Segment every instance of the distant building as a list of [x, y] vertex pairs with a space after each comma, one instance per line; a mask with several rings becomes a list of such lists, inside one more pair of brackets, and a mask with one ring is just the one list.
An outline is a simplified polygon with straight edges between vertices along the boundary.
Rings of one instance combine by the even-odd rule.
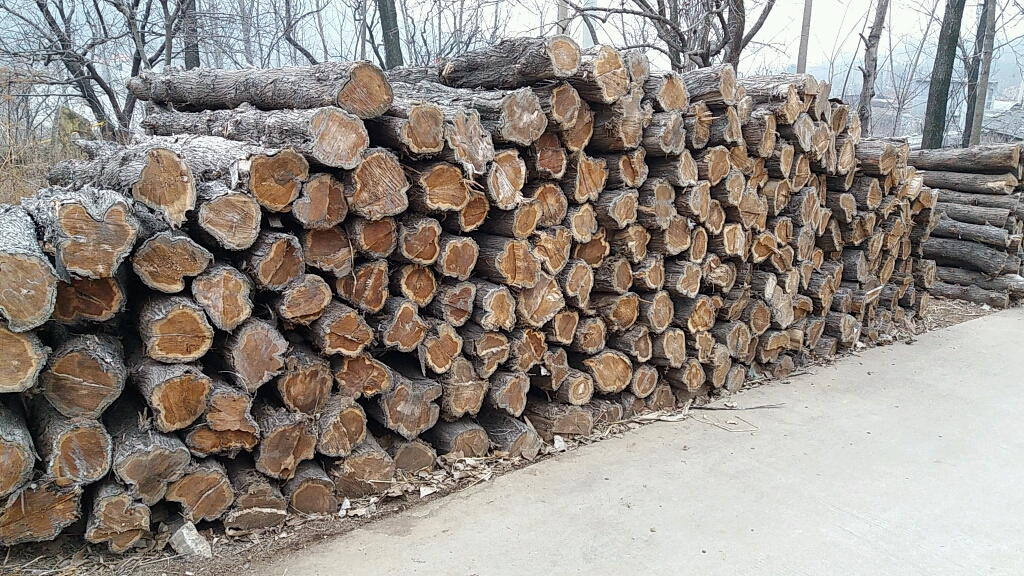
[[981, 143], [1004, 143], [1024, 140], [1024, 107], [1019, 103], [1015, 103], [1007, 109], [986, 113], [982, 125]]

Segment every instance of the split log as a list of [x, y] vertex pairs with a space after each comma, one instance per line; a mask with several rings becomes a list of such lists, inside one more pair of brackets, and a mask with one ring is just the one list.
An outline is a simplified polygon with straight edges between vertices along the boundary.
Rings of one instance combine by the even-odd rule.
[[292, 478], [299, 463], [313, 458], [317, 440], [312, 417], [304, 413], [289, 412], [283, 408], [275, 407], [267, 402], [254, 408], [254, 416], [260, 430], [260, 441], [254, 452], [255, 467], [260, 472], [272, 478], [286, 480]]
[[351, 398], [346, 396], [343, 389], [341, 394], [334, 394], [329, 397], [322, 412], [316, 421], [316, 431], [317, 437], [316, 452], [329, 457], [344, 457], [350, 454], [354, 447], [364, 440], [367, 434], [366, 427], [367, 419], [362, 407]]
[[939, 281], [934, 284], [929, 290], [931, 295], [950, 299], [963, 300], [978, 304], [991, 306], [1000, 310], [1010, 306], [1010, 297], [1008, 292], [988, 290], [975, 285], [962, 286]]
[[419, 307], [424, 307], [432, 301], [435, 296], [439, 281], [429, 267], [415, 264], [404, 264], [391, 277], [390, 292], [408, 299]]
[[495, 410], [500, 410], [517, 417], [523, 414], [527, 401], [527, 396], [530, 386], [530, 378], [523, 372], [498, 370], [490, 378], [490, 382], [485, 399], [485, 405]]
[[284, 368], [284, 356], [289, 344], [273, 325], [260, 319], [250, 318], [235, 330], [220, 349], [224, 363], [236, 384], [252, 394], [261, 386], [282, 372]]
[[260, 110], [244, 101], [237, 108], [226, 110], [209, 109], [202, 112], [181, 112], [159, 111], [146, 117], [143, 124], [148, 133], [160, 136], [187, 134], [222, 137], [231, 140], [257, 143], [268, 148], [293, 149], [317, 164], [351, 170], [358, 164], [360, 154], [369, 144], [369, 137], [361, 119], [345, 110], [332, 106], [304, 109]]
[[729, 106], [724, 109], [724, 113], [714, 117], [711, 124], [709, 136], [708, 145], [717, 146], [722, 145], [729, 146], [733, 145], [746, 147], [743, 139], [742, 126], [739, 117], [734, 106]]
[[[7, 319], [6, 329], [19, 332], [35, 328], [43, 324], [54, 311], [58, 290], [57, 274], [47, 257], [43, 254], [36, 237], [36, 226], [29, 214], [21, 207], [0, 205], [0, 265], [5, 272], [0, 280], [0, 317]], [[83, 206], [70, 205], [59, 209], [62, 233], [82, 234], [87, 232], [88, 222], [82, 218], [88, 214]], [[86, 251], [94, 248], [77, 245], [77, 238], [65, 238], [61, 240], [66, 246], [60, 252], [80, 264], [88, 266], [90, 257]], [[90, 240], [101, 238], [90, 235]], [[58, 264], [68, 264], [59, 259]], [[125, 254], [114, 254], [121, 257]]]
[[383, 307], [390, 295], [388, 287], [389, 281], [389, 266], [387, 260], [372, 260], [358, 265], [351, 274], [338, 278], [335, 283], [335, 289], [340, 297], [361, 310], [371, 314], [379, 312]]
[[615, 102], [629, 91], [629, 73], [621, 56], [612, 46], [598, 45], [581, 51], [580, 65], [576, 73], [568, 79], [570, 83], [579, 93], [584, 100], [609, 104]]
[[284, 522], [287, 516], [287, 502], [276, 484], [257, 471], [251, 459], [246, 455], [226, 461], [226, 468], [235, 496], [234, 502], [223, 518], [225, 530], [228, 534], [242, 534], [279, 525]]
[[474, 301], [476, 294], [476, 286], [470, 282], [451, 283], [450, 281], [441, 283], [434, 298], [426, 307], [427, 313], [444, 321], [454, 327], [461, 327], [471, 318], [474, 307]]
[[[112, 276], [133, 248], [139, 231], [139, 224], [129, 200], [117, 192], [87, 187], [79, 189], [51, 188], [42, 190], [22, 203], [42, 233], [44, 244], [53, 254], [59, 274], [95, 279]], [[19, 325], [31, 325], [42, 310], [51, 309], [56, 285], [48, 263], [42, 263], [36, 252], [18, 244], [17, 238], [32, 231], [24, 228], [28, 223], [21, 212], [8, 209], [2, 214], [5, 218], [4, 234], [0, 241], [0, 247], [14, 274], [10, 280], [39, 282], [39, 290], [25, 294], [26, 301], [19, 306], [29, 306], [20, 312], [14, 305], [8, 314], [13, 314]], [[18, 317], [22, 314], [28, 314], [24, 320]]]
[[483, 410], [476, 420], [486, 431], [491, 443], [496, 451], [504, 452], [508, 458], [517, 458], [521, 457], [527, 460], [533, 460], [539, 453], [542, 443], [537, 433], [531, 427], [501, 411], [495, 410]]
[[418, 355], [422, 364], [436, 374], [446, 374], [452, 366], [453, 361], [461, 355], [463, 340], [452, 326], [438, 319], [428, 319], [426, 322], [429, 327], [423, 340], [417, 348]]
[[369, 324], [353, 309], [337, 300], [331, 300], [320, 317], [310, 325], [309, 333], [312, 341], [322, 353], [329, 355], [339, 354], [350, 357], [358, 356], [374, 339], [374, 333]]
[[132, 499], [123, 486], [111, 478], [97, 485], [92, 494], [92, 505], [84, 535], [85, 540], [94, 544], [107, 543], [110, 551], [114, 553], [123, 553], [132, 548], [150, 528], [150, 511], [149, 507]]
[[382, 492], [392, 483], [395, 471], [395, 463], [389, 454], [384, 450], [373, 436], [368, 434], [349, 454], [330, 468], [329, 473], [334, 481], [338, 495], [350, 498], [358, 498]]
[[197, 185], [197, 205], [196, 216], [192, 222], [199, 232], [197, 236], [210, 247], [219, 247], [235, 251], [248, 249], [256, 240], [261, 228], [261, 208], [255, 197], [246, 191], [233, 190], [220, 181], [201, 183]]
[[82, 490], [81, 486], [59, 487], [51, 478], [28, 485], [27, 489], [8, 499], [0, 512], [0, 546], [11, 546], [22, 543], [52, 540], [65, 528], [77, 521], [81, 514], [81, 500]]
[[762, 158], [771, 158], [776, 146], [776, 116], [766, 109], [757, 109], [752, 114], [750, 120], [742, 124], [742, 136], [748, 148]]
[[37, 458], [36, 448], [29, 430], [21, 405], [13, 402], [6, 404], [0, 401], [0, 458], [5, 464], [3, 469], [0, 473], [0, 498], [5, 498], [27, 484], [32, 477], [34, 463]]
[[148, 423], [142, 419], [140, 406], [123, 398], [105, 414], [104, 422], [112, 438], [113, 456], [111, 469], [119, 480], [128, 485], [128, 490], [132, 497], [151, 507], [164, 497], [168, 484], [181, 478], [191, 460], [189, 449], [175, 436], [162, 434], [149, 428]]
[[339, 502], [335, 495], [335, 485], [319, 463], [312, 461], [303, 461], [297, 468], [294, 477], [282, 486], [283, 495], [288, 498], [289, 508], [301, 514], [310, 515], [332, 515], [338, 512]]
[[202, 357], [212, 347], [214, 332], [202, 308], [189, 298], [178, 296], [153, 297], [143, 305], [139, 313], [139, 334], [145, 348], [146, 355], [155, 360], [171, 363], [195, 361]]
[[183, 517], [191, 522], [213, 521], [221, 518], [228, 510], [235, 500], [235, 494], [226, 469], [223, 464], [214, 459], [204, 459], [191, 462], [181, 479], [170, 484], [165, 497], [167, 501], [180, 503]]
[[229, 265], [220, 263], [211, 267], [192, 281], [191, 290], [196, 303], [200, 305], [216, 328], [230, 332], [251, 316], [253, 308], [251, 295], [255, 287], [247, 276]]
[[273, 306], [280, 319], [288, 325], [308, 325], [322, 316], [332, 299], [332, 294], [330, 288], [325, 280], [319, 276], [312, 274], [302, 274], [286, 287], [273, 300]]
[[244, 255], [240, 263], [240, 269], [248, 274], [259, 288], [274, 291], [281, 291], [304, 272], [304, 258], [301, 245], [297, 237], [287, 233], [263, 231], [253, 246]]
[[276, 390], [283, 403], [290, 411], [304, 413], [310, 415], [317, 415], [323, 410], [332, 389], [334, 382], [330, 364], [311, 350], [303, 346], [292, 344], [286, 353], [284, 370], [276, 381]]
[[460, 453], [467, 458], [478, 458], [486, 456], [490, 446], [487, 432], [478, 424], [469, 418], [464, 418], [453, 421], [440, 421], [432, 428], [423, 433], [423, 438], [427, 441], [442, 454]]
[[592, 431], [594, 423], [591, 414], [587, 411], [580, 408], [581, 404], [569, 404], [547, 401], [536, 398], [531, 398], [526, 417], [535, 428], [540, 437], [548, 442], [552, 442], [555, 435], [564, 436], [588, 436]]
[[336, 106], [361, 118], [372, 118], [383, 114], [389, 107], [393, 95], [386, 77], [374, 64], [363, 61], [349, 62], [333, 62], [304, 67], [230, 70], [203, 68], [159, 74], [147, 72], [129, 81], [129, 89], [138, 99], [204, 110], [234, 108], [245, 102], [263, 110], [306, 109], [327, 106]]
[[500, 365], [508, 359], [510, 352], [509, 341], [504, 334], [496, 330], [486, 330], [475, 322], [469, 322], [458, 330], [463, 339], [463, 353], [472, 360], [477, 374], [482, 378], [489, 378]]
[[370, 403], [367, 407], [369, 415], [389, 429], [409, 440], [416, 438], [419, 434], [432, 427], [438, 420], [440, 407], [433, 402], [442, 396], [442, 387], [438, 382], [417, 375], [411, 370], [404, 370], [404, 373], [394, 372], [392, 376], [395, 386], [389, 391], [381, 394], [378, 401]]
[[153, 423], [158, 430], [167, 433], [186, 428], [207, 411], [207, 403], [213, 385], [211, 379], [200, 371], [199, 366], [188, 364], [166, 364], [146, 358], [134, 364], [131, 373], [132, 381], [147, 405], [151, 408]]

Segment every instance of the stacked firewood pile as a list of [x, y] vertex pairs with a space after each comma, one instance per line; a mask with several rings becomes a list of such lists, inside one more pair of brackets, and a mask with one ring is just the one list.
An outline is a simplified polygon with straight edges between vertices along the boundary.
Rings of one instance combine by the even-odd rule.
[[49, 187], [0, 217], [0, 311], [4, 315], [0, 418], [0, 545], [47, 539], [84, 516], [86, 540], [126, 551], [150, 528], [150, 507], [166, 501], [188, 521], [220, 521], [230, 534], [277, 525], [290, 513], [335, 513], [341, 500], [385, 491], [397, 475], [431, 469], [438, 455], [532, 457], [556, 435], [588, 434], [594, 426], [744, 385], [747, 378], [788, 375], [798, 363], [885, 338], [925, 306], [936, 266], [914, 255], [914, 215], [936, 208], [907, 162], [906, 143], [863, 138], [848, 105], [829, 99], [829, 86], [804, 74], [737, 79], [731, 67], [719, 66], [682, 74], [652, 73], [644, 55], [600, 46], [582, 51], [568, 38], [510, 40], [430, 69], [404, 69], [385, 74], [366, 62], [303, 68], [229, 71], [204, 69], [143, 75], [129, 83], [133, 95], [154, 105], [144, 124], [149, 134], [126, 145], [88, 143], [88, 159], [55, 166]]
[[1024, 206], [1021, 202], [1020, 180], [1024, 173], [1019, 143], [979, 146], [961, 149], [923, 150], [911, 152], [910, 162], [922, 172], [924, 185], [933, 189], [929, 193], [938, 197], [936, 206], [929, 218], [934, 229], [922, 239], [922, 255], [937, 262], [937, 282], [932, 289], [934, 295], [1004, 308], [1024, 293], [1024, 280], [1021, 276], [1021, 247], [1024, 228]]

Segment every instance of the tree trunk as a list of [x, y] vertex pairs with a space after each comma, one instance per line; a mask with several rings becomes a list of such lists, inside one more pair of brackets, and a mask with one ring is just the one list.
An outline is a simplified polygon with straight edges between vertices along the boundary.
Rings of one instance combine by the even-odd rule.
[[950, 85], [966, 0], [948, 0], [943, 17], [935, 59], [933, 64], [923, 128], [921, 148], [926, 149], [942, 148], [946, 129], [947, 105]]
[[129, 91], [140, 100], [174, 104], [186, 109], [213, 110], [237, 107], [245, 102], [263, 110], [300, 109], [335, 106], [364, 119], [379, 116], [387, 110], [392, 100], [392, 92], [384, 75], [376, 66], [364, 61], [351, 62], [333, 62], [304, 67], [269, 69], [250, 68], [238, 70], [203, 68], [185, 71], [175, 71], [161, 74], [145, 72], [129, 81]]
[[865, 46], [864, 65], [861, 70], [863, 76], [861, 93], [858, 102], [858, 114], [862, 127], [868, 135], [872, 134], [872, 114], [871, 103], [875, 93], [874, 89], [877, 69], [877, 49], [888, 12], [889, 0], [878, 0], [875, 9], [874, 19], [868, 37], [864, 40]]
[[377, 8], [380, 17], [385, 54], [385, 68], [390, 69], [402, 66], [404, 62], [402, 53], [398, 22], [398, 15], [395, 0], [376, 0]]

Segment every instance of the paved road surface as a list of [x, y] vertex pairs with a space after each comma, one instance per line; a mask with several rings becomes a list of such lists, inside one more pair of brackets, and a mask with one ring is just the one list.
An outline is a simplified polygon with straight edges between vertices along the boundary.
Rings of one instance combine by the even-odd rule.
[[783, 408], [707, 414], [754, 431], [727, 431], [704, 422], [661, 423], [555, 458], [356, 531], [266, 567], [266, 575], [450, 575], [454, 576], [669, 575], [955, 575], [1024, 574], [1024, 309], [1015, 309], [923, 336], [914, 344], [874, 349], [791, 381], [748, 391], [732, 399], [741, 406], [785, 403]]

